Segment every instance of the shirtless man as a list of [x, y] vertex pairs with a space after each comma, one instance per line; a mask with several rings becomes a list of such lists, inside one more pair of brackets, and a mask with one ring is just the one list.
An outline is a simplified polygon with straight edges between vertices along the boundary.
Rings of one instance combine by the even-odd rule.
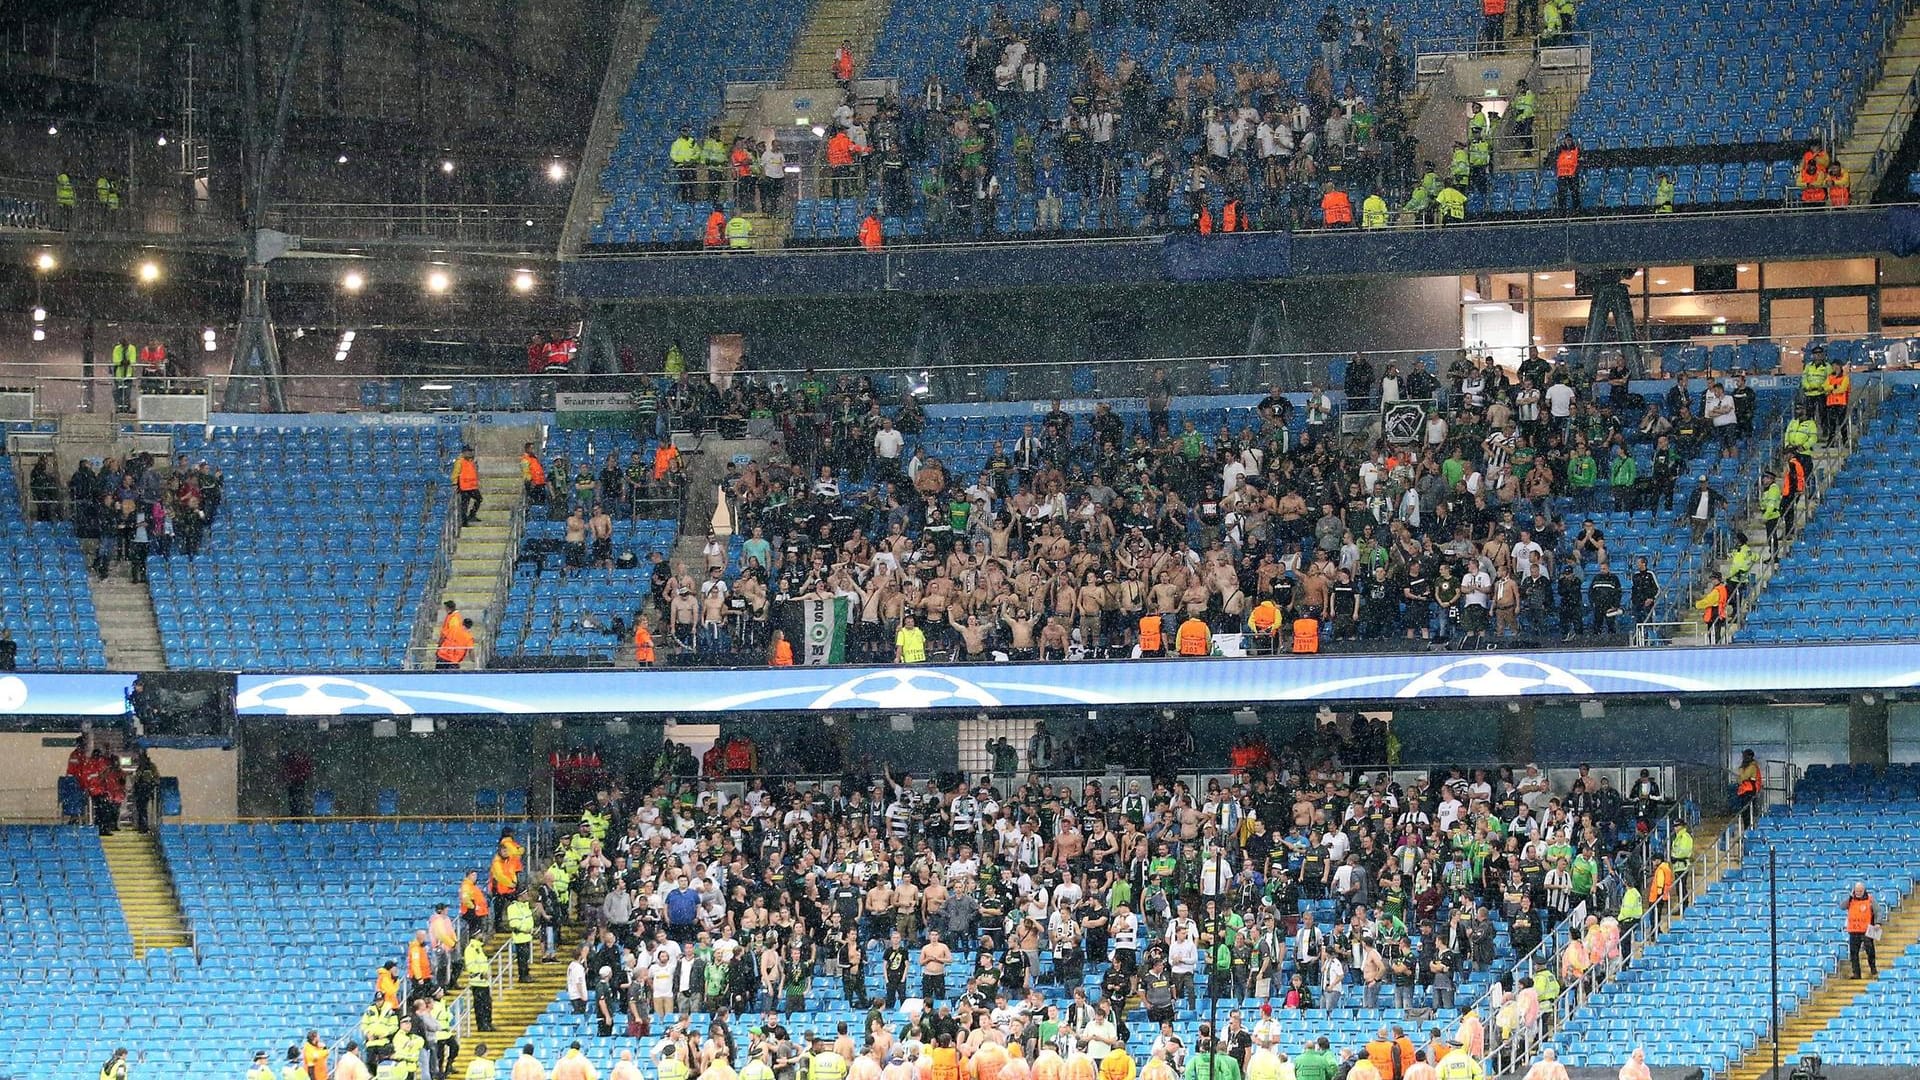
[[672, 636], [682, 648], [690, 650], [694, 647], [696, 630], [700, 615], [698, 599], [692, 590], [677, 582], [673, 587], [669, 610]]
[[588, 564], [586, 543], [587, 525], [582, 508], [575, 507], [566, 520], [563, 554], [562, 578], [567, 578], [574, 572], [585, 568]]
[[971, 613], [966, 616], [964, 622], [958, 621], [950, 611], [948, 618], [955, 634], [957, 634], [962, 644], [962, 655], [955, 658], [971, 662], [984, 661], [990, 658], [987, 653], [987, 627], [981, 625], [977, 616]]
[[612, 521], [604, 505], [597, 505], [588, 525], [593, 539], [591, 557], [593, 566], [604, 569], [611, 582], [613, 565]]
[[1010, 637], [1009, 657], [1014, 660], [1030, 660], [1035, 658], [1036, 642], [1034, 631], [1035, 618], [1025, 608], [1017, 608], [1002, 617], [1002, 621], [1009, 631]]
[[1103, 616], [1109, 603], [1108, 591], [1093, 571], [1089, 570], [1085, 574], [1084, 583], [1078, 593], [1078, 606], [1079, 624], [1082, 630], [1083, 642], [1090, 655], [1104, 655], [1105, 644]]

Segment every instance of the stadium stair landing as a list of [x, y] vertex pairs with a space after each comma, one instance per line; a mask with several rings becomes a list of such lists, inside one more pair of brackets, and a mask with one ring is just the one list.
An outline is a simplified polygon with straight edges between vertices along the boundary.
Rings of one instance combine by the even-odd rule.
[[799, 32], [782, 85], [783, 89], [809, 89], [833, 86], [832, 63], [842, 40], [849, 42], [854, 57], [856, 78], [864, 73], [864, 67], [890, 11], [890, 0], [816, 0]]
[[[557, 941], [556, 962], [546, 963], [539, 959], [537, 937], [535, 944], [535, 958], [529, 969], [531, 978], [496, 997], [492, 1004], [493, 1031], [475, 1032], [463, 1039], [449, 1076], [464, 1076], [477, 1044], [486, 1043], [496, 1061], [504, 1056], [510, 1062], [515, 1055], [513, 1049], [523, 1044], [528, 1031], [565, 988], [567, 966], [583, 939], [580, 925], [562, 925]], [[496, 935], [491, 941], [496, 944], [506, 940], [504, 935]]]
[[[1848, 135], [1841, 143], [1836, 156], [1850, 174], [1854, 203], [1870, 202], [1883, 177], [1872, 172], [1876, 152], [1885, 141], [1897, 150], [1910, 117], [1903, 107], [1903, 100], [1916, 72], [1920, 72], [1920, 19], [1909, 12], [1883, 54], [1879, 77], [1861, 98]], [[1894, 157], [1890, 155], [1879, 163], [1883, 169]]]
[[90, 572], [87, 576], [98, 628], [109, 668], [123, 672], [165, 671], [168, 667], [150, 592], [146, 583], [133, 583], [124, 563], [118, 563], [104, 581]]
[[[1853, 980], [1844, 958], [1833, 975], [1796, 1010], [1783, 1018], [1780, 1033], [1780, 1058], [1784, 1067], [1797, 1060], [1802, 1048], [1839, 1016], [1843, 1009], [1866, 991], [1878, 977], [1873, 975]], [[1920, 903], [1910, 891], [1904, 901], [1889, 913], [1877, 951], [1883, 962], [1890, 965], [1912, 945], [1920, 941]], [[1771, 1071], [1773, 1043], [1763, 1038], [1742, 1060], [1728, 1069], [1721, 1080], [1757, 1080]]]
[[154, 949], [191, 948], [193, 940], [163, 855], [154, 835], [123, 829], [99, 839], [122, 910], [133, 940], [136, 959]]

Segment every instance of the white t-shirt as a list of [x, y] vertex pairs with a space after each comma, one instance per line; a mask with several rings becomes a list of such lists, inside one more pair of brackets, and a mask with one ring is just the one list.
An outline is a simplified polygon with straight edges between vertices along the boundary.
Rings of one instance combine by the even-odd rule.
[[1544, 396], [1549, 406], [1551, 416], [1557, 419], [1565, 419], [1570, 417], [1574, 394], [1573, 388], [1563, 383], [1556, 383], [1545, 391]]
[[874, 446], [876, 453], [880, 458], [888, 460], [898, 460], [904, 446], [904, 439], [898, 430], [889, 428], [878, 431], [874, 436]]

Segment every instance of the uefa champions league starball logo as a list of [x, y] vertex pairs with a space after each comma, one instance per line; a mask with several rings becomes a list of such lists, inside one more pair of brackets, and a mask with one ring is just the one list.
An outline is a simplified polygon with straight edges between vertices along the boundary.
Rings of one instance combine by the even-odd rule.
[[0, 677], [0, 714], [18, 711], [26, 704], [29, 694], [25, 681], [16, 676]]
[[974, 683], [943, 672], [898, 668], [860, 676], [827, 690], [814, 700], [810, 709], [894, 709], [907, 710], [959, 706], [993, 707], [1002, 704], [995, 695]]
[[250, 709], [288, 715], [329, 716], [352, 714], [377, 715], [407, 715], [416, 712], [412, 706], [383, 689], [337, 676], [303, 675], [274, 680], [245, 690], [236, 698], [236, 707], [243, 712]]
[[1496, 697], [1535, 694], [1590, 694], [1595, 691], [1586, 681], [1559, 667], [1529, 658], [1496, 655], [1458, 660], [1416, 676], [1395, 693], [1394, 697], [1407, 698], [1459, 696], [1476, 697]]

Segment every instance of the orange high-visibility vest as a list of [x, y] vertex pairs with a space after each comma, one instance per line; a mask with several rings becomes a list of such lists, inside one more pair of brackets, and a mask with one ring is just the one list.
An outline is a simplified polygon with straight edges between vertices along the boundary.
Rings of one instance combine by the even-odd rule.
[[1845, 407], [1849, 401], [1851, 381], [1850, 375], [1841, 370], [1828, 375], [1825, 402], [1830, 407]]
[[509, 859], [496, 855], [492, 861], [489, 873], [490, 886], [495, 895], [503, 897], [511, 895], [517, 887], [518, 870]]
[[523, 473], [527, 483], [536, 487], [544, 487], [547, 482], [547, 475], [543, 465], [535, 454], [524, 453], [522, 458], [523, 464]]
[[1848, 899], [1846, 907], [1846, 931], [1850, 934], [1865, 934], [1874, 923], [1874, 902], [1870, 894], [1862, 897]]
[[473, 491], [479, 489], [479, 480], [477, 468], [477, 464], [472, 460], [463, 456], [457, 460], [455, 468], [455, 478], [459, 491]]
[[460, 910], [462, 914], [484, 917], [491, 912], [484, 892], [477, 883], [463, 880], [460, 889]]
[[1221, 231], [1229, 233], [1239, 231], [1244, 228], [1244, 224], [1237, 199], [1229, 199], [1223, 206], [1221, 221]]
[[446, 628], [436, 655], [440, 660], [456, 664], [465, 660], [474, 643], [473, 635], [463, 625], [455, 624]]
[[416, 981], [426, 980], [432, 978], [432, 968], [426, 944], [419, 941], [411, 941], [407, 949], [407, 968], [409, 978]]
[[377, 974], [376, 991], [389, 1008], [398, 1008], [399, 981], [390, 968], [382, 967]]
[[1163, 647], [1161, 615], [1156, 614], [1146, 614], [1139, 619], [1139, 641], [1142, 651], [1150, 653], [1159, 652]]
[[770, 666], [786, 667], [794, 665], [794, 656], [791, 643], [783, 638], [775, 644]]
[[1176, 645], [1178, 654], [1184, 656], [1207, 656], [1210, 650], [1210, 633], [1205, 622], [1196, 617], [1190, 617], [1181, 624], [1176, 634]]
[[1807, 487], [1805, 466], [1797, 456], [1789, 456], [1780, 481], [1782, 498], [1794, 496]]
[[753, 155], [743, 147], [736, 147], [730, 155], [735, 175], [739, 178], [745, 178], [753, 174]]
[[1210, 235], [1214, 230], [1213, 220], [1209, 209], [1204, 207], [1200, 211], [1198, 219], [1198, 232], [1203, 235]]
[[858, 240], [862, 247], [869, 251], [876, 251], [881, 249], [884, 243], [882, 229], [879, 219], [875, 216], [870, 214], [861, 222], [858, 232]]
[[634, 631], [634, 656], [636, 663], [646, 665], [654, 664], [656, 658], [654, 641], [648, 628], [643, 624], [637, 624]]
[[1256, 605], [1249, 618], [1249, 626], [1258, 633], [1270, 633], [1277, 628], [1280, 616], [1279, 609], [1272, 601], [1268, 600]]
[[1651, 879], [1647, 895], [1647, 901], [1649, 905], [1658, 903], [1666, 897], [1673, 880], [1673, 873], [1668, 861], [1663, 860], [1656, 865]]
[[851, 138], [843, 128], [837, 131], [829, 139], [826, 147], [827, 165], [832, 166], [852, 166], [854, 148]]
[[1320, 645], [1318, 620], [1304, 616], [1294, 620], [1292, 625], [1293, 653], [1318, 653]]
[[723, 245], [726, 220], [725, 215], [717, 209], [710, 213], [705, 230], [704, 243], [705, 247], [718, 247]]
[[1505, 15], [1507, 9], [1507, 0], [1483, 0], [1483, 14], [1488, 17]]
[[1321, 201], [1323, 213], [1323, 223], [1329, 226], [1353, 224], [1353, 214], [1350, 198], [1345, 192], [1337, 188], [1324, 194]]
[[1556, 156], [1556, 176], [1563, 179], [1574, 177], [1577, 173], [1579, 165], [1579, 147], [1571, 147], [1559, 150]]
[[657, 447], [654, 454], [653, 469], [653, 478], [657, 481], [665, 478], [678, 454], [677, 448], [670, 442], [666, 442]]

